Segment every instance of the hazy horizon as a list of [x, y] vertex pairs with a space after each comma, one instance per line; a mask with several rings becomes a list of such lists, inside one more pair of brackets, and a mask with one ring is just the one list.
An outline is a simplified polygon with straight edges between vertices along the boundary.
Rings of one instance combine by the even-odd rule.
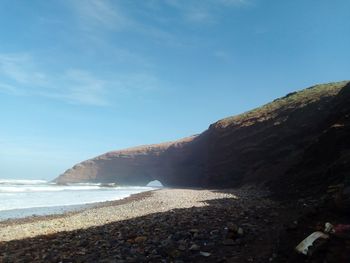
[[311, 1], [216, 0], [188, 1], [175, 0], [125, 1], [90, 0], [82, 1], [67, 0], [57, 1], [6, 1], [0, 1], [0, 18], [2, 29], [0, 40], [0, 114], [2, 122], [0, 133], [0, 178], [17, 179], [53, 179], [75, 164], [108, 151], [140, 145], [157, 143], [178, 139], [202, 132], [212, 123], [225, 117], [238, 114], [262, 105], [288, 93], [317, 84], [350, 79], [348, 71], [350, 67], [350, 23], [348, 16], [350, 2], [345, 0], [331, 1], [327, 0]]

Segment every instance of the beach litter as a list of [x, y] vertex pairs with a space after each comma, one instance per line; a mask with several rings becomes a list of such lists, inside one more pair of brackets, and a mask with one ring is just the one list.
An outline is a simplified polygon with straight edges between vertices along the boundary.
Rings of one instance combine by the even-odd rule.
[[[314, 232], [307, 237], [302, 241], [301, 241], [295, 249], [300, 253], [305, 255], [309, 255], [310, 253], [309, 251], [312, 246], [314, 251], [314, 242], [319, 239], [329, 239], [329, 235], [328, 233], [334, 232], [334, 226], [328, 222], [325, 225], [325, 227], [324, 232], [318, 231]], [[319, 242], [317, 247], [323, 245], [323, 242]]]
[[300, 242], [296, 248], [297, 251], [302, 254], [307, 255], [308, 255], [309, 249], [313, 245], [316, 240], [320, 238], [326, 239], [330, 238], [328, 237], [330, 236], [320, 231], [315, 231], [317, 232], [314, 232], [306, 238], [301, 242]]
[[344, 224], [333, 225], [327, 222], [325, 225], [324, 231], [316, 231], [311, 234], [298, 244], [299, 245], [295, 248], [298, 253], [303, 254], [308, 256], [312, 256], [316, 251], [320, 250], [326, 246], [328, 240], [334, 238], [339, 238], [349, 240], [350, 238], [350, 225]]

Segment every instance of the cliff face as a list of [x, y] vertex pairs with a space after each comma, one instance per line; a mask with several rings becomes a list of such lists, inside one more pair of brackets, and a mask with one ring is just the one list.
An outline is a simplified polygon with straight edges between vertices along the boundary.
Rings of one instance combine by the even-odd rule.
[[203, 144], [200, 136], [193, 136], [178, 141], [152, 145], [141, 146], [124, 150], [110, 152], [76, 165], [54, 180], [59, 183], [94, 182], [116, 182], [121, 184], [134, 185], [144, 185], [153, 180], [159, 180], [166, 185], [172, 185], [183, 186], [187, 185], [194, 186], [200, 184], [199, 179], [202, 172], [201, 168], [201, 159]]
[[209, 129], [199, 135], [173, 142], [139, 147], [120, 151], [110, 152], [79, 164], [68, 170], [55, 180], [59, 183], [84, 182], [117, 182], [123, 184], [146, 184], [150, 181], [156, 179], [168, 186], [187, 186], [228, 187], [250, 182], [267, 184], [276, 189], [286, 187], [286, 183], [292, 184], [299, 182], [306, 186], [311, 182], [303, 182], [304, 178], [328, 178], [327, 182], [341, 180], [342, 175], [333, 176], [328, 167], [336, 165], [337, 169], [350, 171], [346, 163], [350, 160], [349, 125], [350, 85], [348, 81], [314, 86], [299, 92], [295, 92], [249, 112], [236, 116], [227, 118], [210, 125]]
[[232, 185], [238, 181], [242, 183], [249, 182], [274, 182], [280, 179], [285, 181], [285, 175], [290, 173], [291, 169], [303, 160], [304, 152], [317, 142], [327, 128], [339, 117], [334, 117], [334, 114], [345, 115], [339, 112], [347, 107], [345, 91], [350, 89], [350, 85], [346, 82], [342, 82], [312, 87], [303, 91], [289, 94], [283, 98], [278, 99], [262, 107], [241, 115], [224, 119], [210, 126], [209, 151], [210, 158], [207, 171], [206, 182], [210, 185], [220, 186], [225, 184]]

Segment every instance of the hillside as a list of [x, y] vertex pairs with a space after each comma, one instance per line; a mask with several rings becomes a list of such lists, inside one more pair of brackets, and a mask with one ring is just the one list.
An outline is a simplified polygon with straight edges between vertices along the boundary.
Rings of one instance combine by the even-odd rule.
[[173, 142], [144, 146], [122, 150], [109, 152], [76, 165], [54, 180], [59, 183], [88, 182], [116, 182], [121, 184], [142, 185], [156, 179], [169, 186], [230, 187], [250, 182], [267, 185], [276, 190], [289, 189], [288, 185], [299, 184], [306, 188], [311, 185], [319, 190], [329, 184], [343, 180], [344, 172], [349, 171], [350, 149], [349, 122], [350, 82], [340, 82], [314, 86], [298, 92], [294, 92], [261, 107], [239, 115], [223, 119], [213, 124], [201, 134]]

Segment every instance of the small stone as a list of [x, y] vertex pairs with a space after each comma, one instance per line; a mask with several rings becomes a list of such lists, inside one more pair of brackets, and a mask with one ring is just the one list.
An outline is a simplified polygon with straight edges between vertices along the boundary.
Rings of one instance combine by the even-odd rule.
[[169, 247], [172, 246], [173, 242], [171, 240], [167, 239], [162, 241], [161, 242], [161, 246], [165, 247]]
[[184, 245], [179, 245], [178, 249], [181, 251], [182, 251], [186, 250], [186, 246]]
[[196, 244], [194, 244], [188, 249], [191, 251], [198, 251], [200, 248], [201, 247]]
[[131, 257], [127, 257], [126, 260], [128, 263], [134, 263], [138, 261], [136, 259]]
[[133, 240], [137, 243], [142, 243], [146, 241], [147, 239], [147, 237], [145, 236], [139, 236], [137, 237]]
[[213, 230], [209, 233], [212, 235], [218, 235], [219, 234], [219, 230]]
[[[155, 259], [161, 261], [159, 260], [163, 257], [160, 255], [153, 255], [152, 254], [151, 259]], [[158, 262], [158, 261], [157, 260], [157, 262]]]
[[279, 213], [277, 212], [272, 212], [271, 211], [270, 216], [275, 217], [279, 216]]
[[234, 240], [232, 239], [226, 239], [223, 241], [223, 245], [227, 246], [231, 246], [235, 244]]
[[237, 232], [239, 235], [243, 235], [244, 233], [244, 232], [243, 228], [239, 227], [237, 231]]
[[133, 239], [129, 239], [126, 241], [130, 244], [133, 244], [135, 241]]
[[204, 246], [215, 246], [215, 243], [213, 242], [209, 242], [204, 244], [206, 245]]
[[237, 232], [239, 228], [238, 227], [236, 224], [232, 223], [228, 223], [227, 227], [228, 229], [229, 230], [235, 232]]
[[233, 232], [227, 232], [225, 236], [223, 236], [227, 239], [234, 239], [235, 238], [237, 234]]
[[205, 257], [209, 257], [211, 254], [212, 253], [201, 251], [200, 250], [200, 255]]
[[173, 249], [175, 250], [170, 251], [170, 253], [167, 253], [174, 258], [176, 258], [180, 256], [181, 254], [179, 250]]

